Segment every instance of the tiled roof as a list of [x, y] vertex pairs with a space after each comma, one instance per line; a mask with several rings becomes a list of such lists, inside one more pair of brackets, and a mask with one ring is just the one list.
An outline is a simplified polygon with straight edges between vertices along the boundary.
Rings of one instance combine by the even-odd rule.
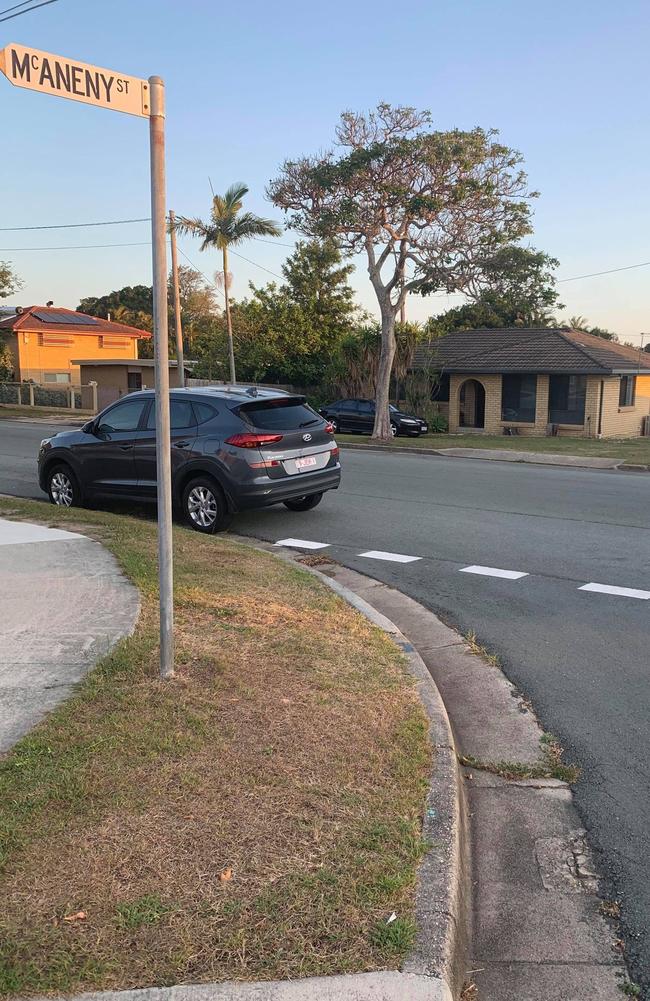
[[412, 366], [416, 369], [427, 366], [442, 368], [447, 372], [524, 372], [582, 374], [606, 374], [623, 371], [635, 372], [640, 369], [650, 373], [650, 355], [579, 331], [556, 328], [503, 328], [455, 331], [446, 336], [421, 345], [416, 350]]
[[[80, 321], [86, 314], [60, 307], [49, 307], [34, 305], [24, 308], [21, 313], [12, 315], [0, 320], [0, 332], [5, 331], [54, 332], [81, 334], [105, 335], [110, 334], [141, 338], [151, 338], [151, 333], [128, 325], [89, 316], [87, 325]], [[35, 311], [42, 315], [53, 314], [68, 314], [71, 318], [70, 323], [61, 322], [49, 323], [34, 315]]]

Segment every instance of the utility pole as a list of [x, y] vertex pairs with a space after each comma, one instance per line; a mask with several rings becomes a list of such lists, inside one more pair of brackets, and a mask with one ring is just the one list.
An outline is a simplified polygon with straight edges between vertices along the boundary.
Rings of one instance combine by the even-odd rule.
[[180, 388], [184, 388], [185, 384], [183, 339], [180, 294], [178, 274], [178, 268], [175, 221], [175, 212], [170, 210], [169, 215], [171, 245], [172, 273], [174, 304], [176, 349], [178, 368], [178, 379]]
[[172, 508], [169, 385], [166, 225], [165, 158], [165, 118], [164, 83], [160, 77], [152, 75], [149, 79], [150, 97], [150, 144], [154, 334], [154, 357], [155, 379], [157, 489], [159, 578], [160, 600], [160, 675], [164, 680], [174, 675]]
[[223, 248], [224, 289], [225, 307], [227, 329], [229, 356], [230, 380], [233, 385], [236, 384], [236, 378], [232, 324], [229, 290], [228, 253], [227, 244]]

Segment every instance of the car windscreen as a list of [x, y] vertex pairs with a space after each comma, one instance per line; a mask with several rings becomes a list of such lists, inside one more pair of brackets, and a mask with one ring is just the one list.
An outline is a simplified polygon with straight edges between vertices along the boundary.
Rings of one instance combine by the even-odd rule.
[[256, 429], [273, 430], [297, 430], [317, 424], [323, 420], [317, 413], [302, 400], [293, 398], [271, 400], [261, 400], [245, 404], [239, 408], [239, 415]]

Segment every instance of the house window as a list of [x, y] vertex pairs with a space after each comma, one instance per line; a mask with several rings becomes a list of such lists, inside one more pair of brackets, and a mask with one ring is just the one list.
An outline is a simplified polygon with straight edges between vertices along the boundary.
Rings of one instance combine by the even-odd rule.
[[584, 425], [586, 388], [586, 376], [570, 375], [551, 375], [549, 379], [549, 421], [554, 424]]
[[442, 373], [432, 387], [431, 392], [431, 400], [437, 402], [449, 402], [450, 388], [450, 377], [449, 373]]
[[502, 421], [509, 421], [527, 423], [535, 423], [537, 379], [537, 375], [502, 375], [502, 388], [501, 417]]
[[45, 372], [43, 377], [45, 383], [70, 383], [70, 374], [68, 373]]
[[624, 407], [629, 407], [634, 406], [635, 401], [636, 383], [636, 376], [629, 375], [627, 376], [621, 376], [620, 380], [619, 401], [619, 406]]
[[142, 376], [141, 372], [127, 372], [127, 387], [129, 391], [136, 391], [142, 389]]

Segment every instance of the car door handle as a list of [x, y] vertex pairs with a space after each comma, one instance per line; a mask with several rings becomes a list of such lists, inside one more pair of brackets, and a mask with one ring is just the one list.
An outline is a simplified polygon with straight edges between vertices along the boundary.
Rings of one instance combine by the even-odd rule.
[[187, 447], [192, 443], [188, 440], [183, 440], [185, 441], [180, 441], [174, 442], [174, 447], [181, 448], [185, 448]]
[[124, 443], [119, 446], [121, 450], [126, 451], [132, 450], [134, 446], [133, 443]]

